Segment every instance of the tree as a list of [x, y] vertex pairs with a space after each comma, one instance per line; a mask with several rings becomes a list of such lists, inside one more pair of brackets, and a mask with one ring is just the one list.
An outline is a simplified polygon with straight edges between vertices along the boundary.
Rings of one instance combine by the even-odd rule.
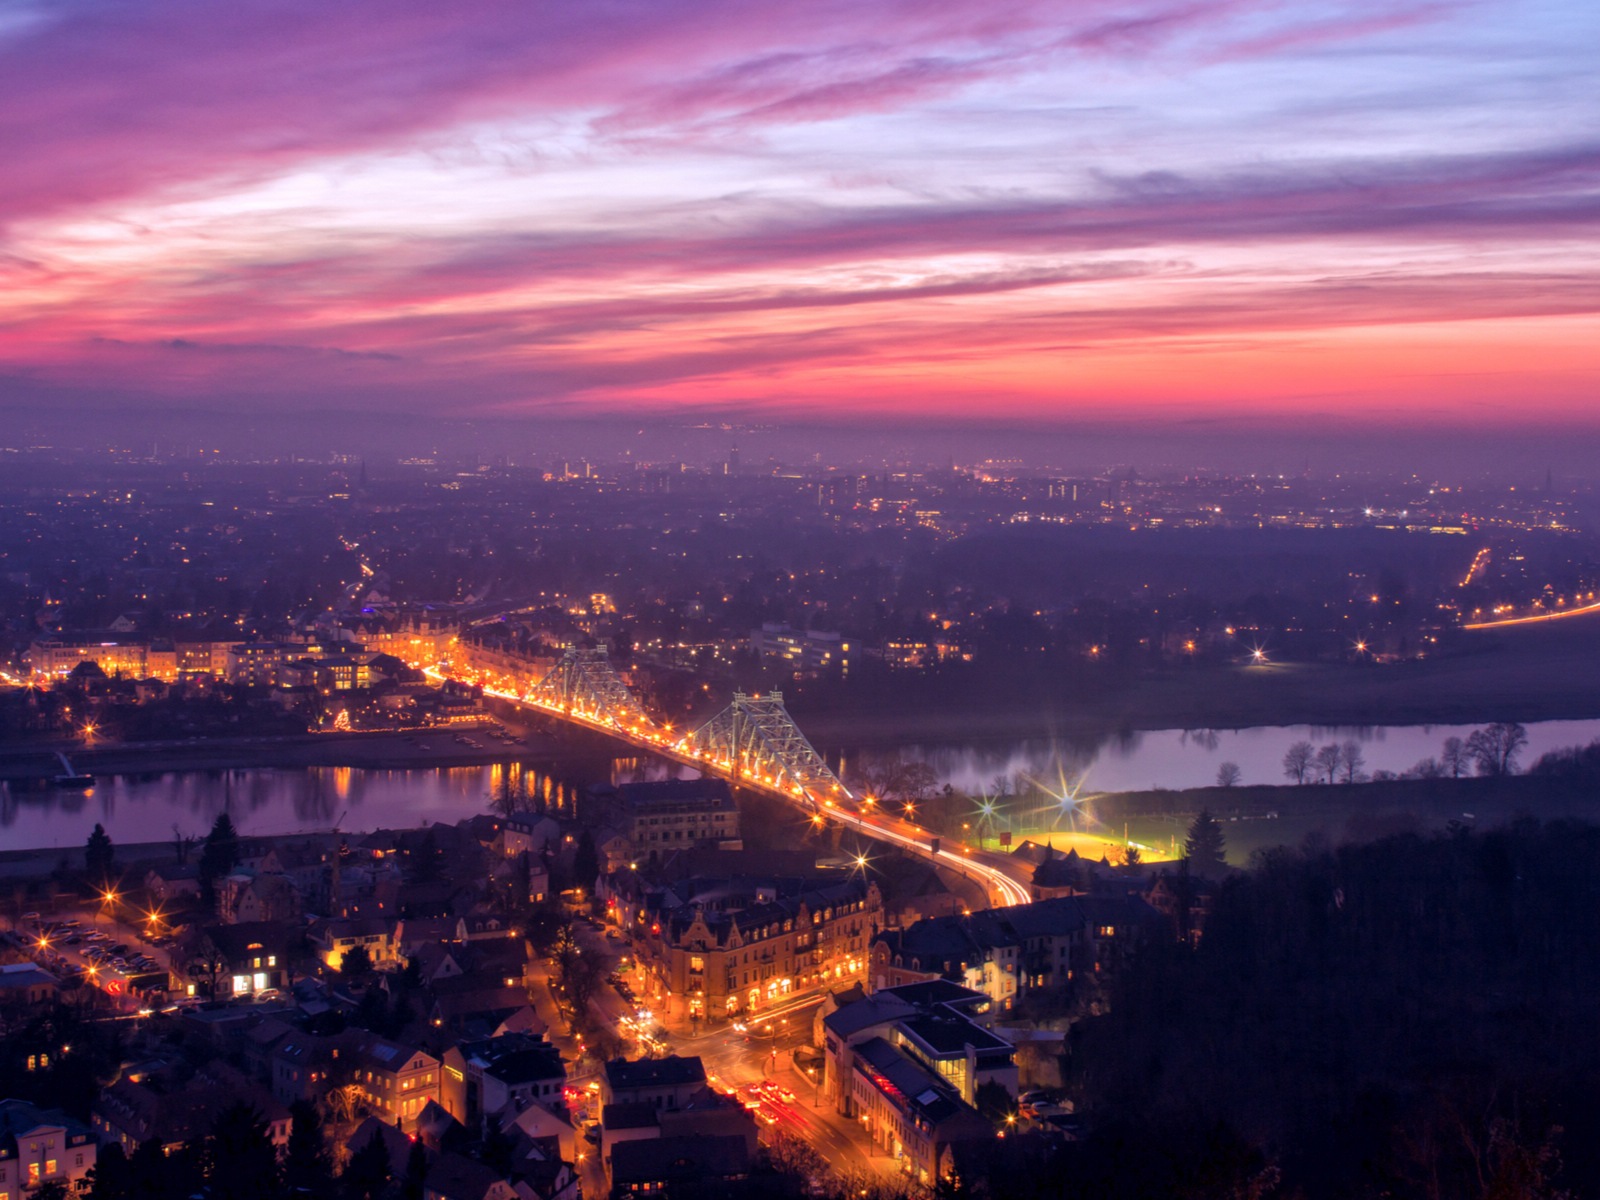
[[991, 1080], [979, 1084], [974, 1093], [974, 1104], [980, 1114], [998, 1126], [1003, 1126], [1009, 1117], [1014, 1117], [1018, 1114], [1016, 1104], [1010, 1092], [999, 1082]]
[[1230, 761], [1221, 763], [1217, 772], [1217, 786], [1223, 788], [1233, 788], [1238, 786], [1242, 777], [1241, 769], [1237, 763]]
[[410, 855], [409, 871], [410, 881], [414, 883], [433, 883], [441, 879], [443, 874], [444, 858], [433, 830], [428, 829], [414, 853]]
[[404, 1175], [401, 1182], [400, 1194], [401, 1200], [423, 1200], [426, 1177], [430, 1166], [427, 1146], [419, 1140], [413, 1143], [408, 1157]]
[[828, 1177], [829, 1163], [808, 1140], [785, 1132], [776, 1134], [765, 1149], [767, 1164], [773, 1172], [783, 1180], [783, 1186], [779, 1190], [787, 1194], [800, 1195], [822, 1183]]
[[1124, 866], [1132, 868], [1141, 865], [1142, 859], [1142, 854], [1139, 847], [1130, 843], [1124, 847], [1122, 858]]
[[214, 1200], [275, 1200], [278, 1182], [276, 1151], [270, 1139], [266, 1121], [255, 1107], [241, 1101], [224, 1110], [217, 1119], [208, 1143], [206, 1155], [208, 1194]]
[[340, 1179], [341, 1189], [347, 1200], [381, 1200], [391, 1176], [388, 1153], [382, 1137], [375, 1133], [353, 1153]]
[[1220, 823], [1204, 808], [1191, 823], [1186, 840], [1184, 856], [1189, 865], [1188, 869], [1193, 875], [1208, 876], [1219, 874], [1226, 869], [1225, 850], [1225, 838]]
[[1467, 740], [1466, 751], [1475, 763], [1479, 774], [1487, 776], [1502, 776], [1515, 773], [1515, 760], [1528, 742], [1526, 731], [1522, 725], [1514, 723], [1496, 723], [1474, 732]]
[[302, 1099], [294, 1102], [290, 1109], [292, 1120], [283, 1167], [285, 1188], [292, 1193], [298, 1192], [318, 1197], [327, 1195], [332, 1185], [332, 1165], [325, 1141], [322, 1121], [315, 1106], [308, 1100]]
[[228, 813], [222, 812], [216, 819], [204, 842], [198, 867], [198, 874], [204, 902], [210, 907], [214, 907], [216, 902], [215, 884], [218, 879], [225, 875], [237, 865], [240, 855], [237, 831]]
[[112, 840], [100, 823], [96, 823], [87, 840], [85, 851], [85, 869], [90, 884], [103, 887], [108, 886], [114, 867], [114, 848]]
[[369, 950], [363, 945], [357, 945], [344, 952], [340, 965], [341, 974], [350, 979], [360, 979], [374, 970], [374, 964]]
[[1356, 782], [1365, 761], [1363, 752], [1359, 744], [1353, 740], [1347, 740], [1340, 746], [1340, 762], [1345, 775], [1344, 782], [1349, 785]]
[[1443, 744], [1439, 764], [1451, 778], [1459, 778], [1468, 770], [1472, 756], [1467, 750], [1465, 742], [1459, 737], [1452, 736], [1446, 739]]
[[188, 973], [202, 981], [208, 998], [215, 999], [221, 974], [227, 969], [227, 958], [211, 937], [207, 934], [196, 943], [188, 968]]
[[587, 828], [581, 832], [574, 855], [573, 872], [577, 886], [586, 892], [590, 892], [594, 889], [600, 873], [600, 866], [597, 849], [592, 834]]
[[1316, 753], [1314, 763], [1320, 780], [1330, 784], [1334, 782], [1342, 759], [1342, 752], [1338, 744], [1330, 743], [1320, 748]]
[[130, 1173], [127, 1158], [120, 1144], [112, 1141], [100, 1149], [96, 1156], [95, 1165], [88, 1174], [88, 1200], [122, 1200], [130, 1195]]
[[1304, 784], [1311, 766], [1314, 750], [1312, 744], [1307, 741], [1300, 741], [1291, 745], [1285, 755], [1283, 761], [1285, 775], [1297, 784]]

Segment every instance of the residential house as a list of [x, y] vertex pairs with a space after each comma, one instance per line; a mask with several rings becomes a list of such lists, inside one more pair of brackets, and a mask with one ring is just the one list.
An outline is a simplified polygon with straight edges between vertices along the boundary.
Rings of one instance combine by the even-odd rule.
[[689, 1057], [671, 1056], [630, 1062], [620, 1059], [606, 1062], [601, 1081], [602, 1104], [637, 1103], [660, 1109], [683, 1108], [696, 1093], [706, 1087], [706, 1076], [702, 1061], [698, 1056]]
[[441, 1103], [450, 1114], [469, 1128], [477, 1129], [486, 1114], [521, 1113], [536, 1104], [548, 1110], [564, 1110], [563, 1093], [567, 1069], [556, 1047], [539, 1036], [516, 1034], [457, 1044], [443, 1053]]
[[47, 1183], [61, 1183], [75, 1193], [87, 1190], [89, 1175], [95, 1165], [98, 1146], [91, 1128], [57, 1110], [41, 1109], [23, 1099], [0, 1100], [0, 1197], [18, 1197]]

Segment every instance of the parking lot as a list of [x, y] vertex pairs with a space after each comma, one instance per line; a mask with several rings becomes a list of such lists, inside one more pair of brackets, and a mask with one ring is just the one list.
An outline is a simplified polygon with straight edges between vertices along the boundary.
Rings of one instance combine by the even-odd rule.
[[147, 941], [122, 922], [101, 916], [94, 909], [45, 917], [38, 913], [24, 913], [13, 934], [36, 961], [67, 984], [80, 978], [114, 997], [168, 989], [171, 936], [159, 936]]

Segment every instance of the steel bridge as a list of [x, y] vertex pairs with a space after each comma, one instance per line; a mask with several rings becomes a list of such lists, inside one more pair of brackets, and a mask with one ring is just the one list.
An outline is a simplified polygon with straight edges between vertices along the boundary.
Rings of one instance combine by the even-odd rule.
[[1004, 868], [1000, 856], [941, 849], [940, 839], [873, 808], [870, 798], [860, 801], [825, 763], [786, 710], [781, 693], [736, 694], [728, 706], [698, 728], [683, 735], [653, 720], [616, 672], [605, 647], [568, 649], [554, 667], [531, 684], [487, 682], [439, 663], [426, 671], [434, 679], [461, 678], [481, 685], [487, 694], [612, 736], [740, 786], [753, 788], [801, 806], [818, 827], [833, 823], [852, 828], [864, 836], [909, 850], [983, 883], [1001, 907], [1027, 902], [1030, 892]]

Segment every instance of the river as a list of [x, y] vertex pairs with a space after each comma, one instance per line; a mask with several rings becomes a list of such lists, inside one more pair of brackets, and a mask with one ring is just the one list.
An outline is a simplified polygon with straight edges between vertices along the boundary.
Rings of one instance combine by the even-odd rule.
[[[245, 835], [274, 835], [339, 827], [352, 831], [412, 827], [431, 821], [453, 822], [490, 809], [496, 797], [510, 795], [570, 815], [578, 788], [597, 782], [663, 777], [677, 768], [641, 755], [565, 772], [548, 773], [521, 763], [396, 771], [347, 768], [246, 769], [172, 772], [103, 777], [86, 793], [0, 782], [0, 849], [80, 848], [97, 821], [121, 844], [170, 841], [175, 831], [202, 835], [225, 810]], [[1287, 726], [1218, 731], [1150, 731], [1100, 739], [1026, 739], [963, 744], [910, 744], [891, 750], [824, 749], [825, 756], [846, 770], [883, 767], [895, 760], [927, 762], [942, 783], [974, 795], [1024, 789], [1020, 781], [1063, 794], [1214, 785], [1222, 762], [1237, 763], [1243, 784], [1283, 784], [1283, 754], [1293, 742], [1356, 742], [1363, 749], [1365, 771], [1402, 771], [1438, 752], [1445, 737], [1469, 737], [1474, 726], [1406, 726], [1341, 728]], [[1600, 721], [1546, 721], [1527, 726], [1529, 742], [1520, 762], [1530, 765], [1540, 753], [1600, 738]]]
[[[1467, 739], [1479, 726], [1436, 725], [1339, 727], [1276, 726], [1229, 730], [1171, 730], [1132, 732], [1107, 737], [1017, 739], [965, 744], [907, 744], [890, 750], [835, 748], [826, 752], [831, 761], [843, 761], [845, 768], [882, 769], [895, 761], [928, 763], [941, 782], [973, 795], [1018, 790], [1017, 779], [1057, 792], [1120, 792], [1214, 786], [1223, 762], [1237, 765], [1241, 784], [1285, 784], [1284, 755], [1292, 744], [1304, 740], [1319, 748], [1330, 743], [1354, 742], [1361, 748], [1364, 772], [1389, 771], [1399, 775], [1425, 759], [1439, 756], [1443, 742], [1451, 736]], [[1527, 725], [1528, 744], [1518, 760], [1524, 769], [1546, 752], [1600, 739], [1600, 720], [1544, 721]]]

